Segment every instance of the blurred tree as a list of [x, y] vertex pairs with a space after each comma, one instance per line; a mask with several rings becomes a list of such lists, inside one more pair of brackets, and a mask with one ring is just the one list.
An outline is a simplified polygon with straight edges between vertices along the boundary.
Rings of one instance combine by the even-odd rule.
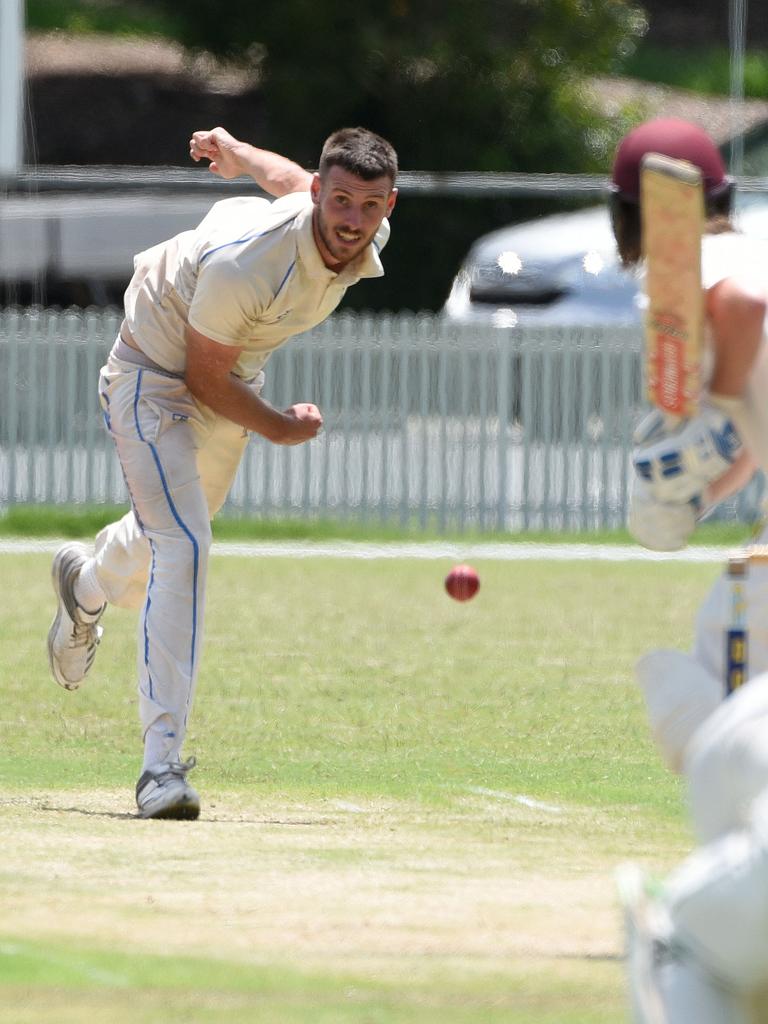
[[[645, 29], [645, 14], [629, 0], [375, 0], [233, 0], [220, 5], [208, 0], [26, 0], [29, 27], [175, 38], [201, 58], [190, 62], [189, 76], [210, 65], [209, 54], [237, 62], [252, 72], [252, 87], [230, 95], [209, 90], [203, 72], [199, 91], [184, 76], [115, 80], [84, 78], [78, 83], [52, 77], [47, 119], [38, 93], [33, 105], [46, 142], [48, 162], [129, 162], [137, 157], [136, 138], [144, 140], [139, 159], [183, 164], [189, 131], [218, 122], [255, 144], [282, 151], [308, 167], [315, 166], [322, 142], [331, 130], [346, 124], [364, 124], [393, 141], [404, 169], [433, 171], [607, 172], [616, 139], [630, 124], [592, 110], [580, 87], [592, 76], [619, 70]], [[480, 195], [443, 197], [401, 193], [395, 214], [395, 229], [386, 253], [386, 277], [351, 288], [343, 304], [360, 309], [439, 309], [449, 291], [451, 279], [471, 242], [490, 229], [575, 205], [569, 197], [510, 197], [488, 190]], [[89, 110], [73, 127], [71, 109]], [[83, 140], [97, 128], [91, 148]]]
[[362, 124], [388, 137], [398, 150], [403, 168], [436, 170], [603, 171], [621, 125], [612, 132], [603, 117], [586, 104], [579, 87], [585, 77], [613, 71], [645, 30], [645, 14], [627, 0], [362, 0], [325, 3], [318, 0], [279, 0], [258, 4], [244, 0], [216, 6], [208, 0], [153, 0], [152, 10], [165, 16], [180, 41], [190, 48], [250, 64], [260, 78], [267, 119], [264, 145], [285, 151], [310, 166], [328, 132], [344, 124]]

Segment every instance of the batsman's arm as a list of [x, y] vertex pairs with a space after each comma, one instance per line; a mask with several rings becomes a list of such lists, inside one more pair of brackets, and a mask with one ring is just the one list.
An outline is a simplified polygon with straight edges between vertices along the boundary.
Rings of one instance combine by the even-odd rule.
[[711, 395], [727, 398], [740, 398], [745, 392], [748, 377], [756, 360], [761, 343], [768, 304], [765, 293], [757, 287], [733, 278], [725, 278], [707, 290], [705, 301], [706, 315], [712, 330], [714, 350], [714, 366], [708, 389]]
[[201, 130], [194, 132], [190, 140], [190, 157], [197, 162], [204, 158], [210, 161], [209, 170], [228, 180], [243, 175], [248, 175], [268, 194], [278, 197], [294, 192], [308, 191], [312, 180], [312, 174], [287, 158], [273, 152], [261, 149], [236, 139], [223, 128], [219, 127], [210, 130]]
[[187, 363], [185, 373], [185, 382], [190, 391], [197, 399], [215, 412], [276, 444], [295, 445], [314, 438], [322, 427], [322, 416], [318, 408], [309, 402], [296, 404], [281, 412], [257, 395], [249, 385], [231, 372], [242, 352], [238, 347], [220, 344], [187, 325], [186, 333], [187, 347]]
[[736, 493], [748, 484], [757, 470], [757, 463], [750, 453], [744, 448], [724, 474], [713, 481], [705, 488], [702, 500], [704, 508], [709, 509]]

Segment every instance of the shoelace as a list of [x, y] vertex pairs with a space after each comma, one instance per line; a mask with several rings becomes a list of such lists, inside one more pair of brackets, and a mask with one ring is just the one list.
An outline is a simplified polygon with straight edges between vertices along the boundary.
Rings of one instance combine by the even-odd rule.
[[73, 624], [73, 628], [70, 638], [69, 647], [73, 649], [79, 647], [95, 648], [100, 642], [102, 630], [97, 623], [93, 622], [87, 623], [74, 620]]
[[165, 766], [165, 770], [160, 775], [156, 776], [157, 781], [163, 780], [169, 776], [174, 776], [185, 780], [186, 775], [196, 764], [196, 758], [192, 755], [186, 762], [170, 762]]

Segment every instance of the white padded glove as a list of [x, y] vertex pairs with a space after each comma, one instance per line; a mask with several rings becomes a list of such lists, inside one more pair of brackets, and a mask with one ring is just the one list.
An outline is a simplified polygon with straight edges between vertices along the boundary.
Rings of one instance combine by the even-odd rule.
[[657, 410], [650, 412], [637, 427], [634, 437], [633, 463], [638, 477], [648, 484], [651, 496], [662, 503], [685, 503], [701, 494], [707, 484], [721, 476], [739, 455], [742, 443], [732, 419], [727, 413], [711, 402], [704, 401], [697, 415], [682, 421], [669, 432], [663, 414]]
[[697, 524], [700, 504], [697, 499], [682, 503], [661, 502], [652, 497], [650, 485], [639, 479], [634, 481], [628, 520], [628, 528], [632, 537], [643, 546], [653, 551], [677, 551], [685, 547]]

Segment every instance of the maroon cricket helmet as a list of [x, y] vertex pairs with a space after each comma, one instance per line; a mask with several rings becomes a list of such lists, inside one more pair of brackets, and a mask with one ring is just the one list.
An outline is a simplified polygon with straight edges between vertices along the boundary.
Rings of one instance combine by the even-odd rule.
[[680, 119], [660, 118], [643, 123], [628, 133], [617, 147], [612, 174], [613, 189], [621, 198], [630, 202], [638, 202], [640, 195], [640, 170], [642, 159], [647, 153], [657, 153], [676, 159], [686, 160], [701, 170], [705, 195], [709, 201], [729, 192], [733, 183], [727, 175], [722, 157], [715, 143], [704, 130], [692, 123]]

